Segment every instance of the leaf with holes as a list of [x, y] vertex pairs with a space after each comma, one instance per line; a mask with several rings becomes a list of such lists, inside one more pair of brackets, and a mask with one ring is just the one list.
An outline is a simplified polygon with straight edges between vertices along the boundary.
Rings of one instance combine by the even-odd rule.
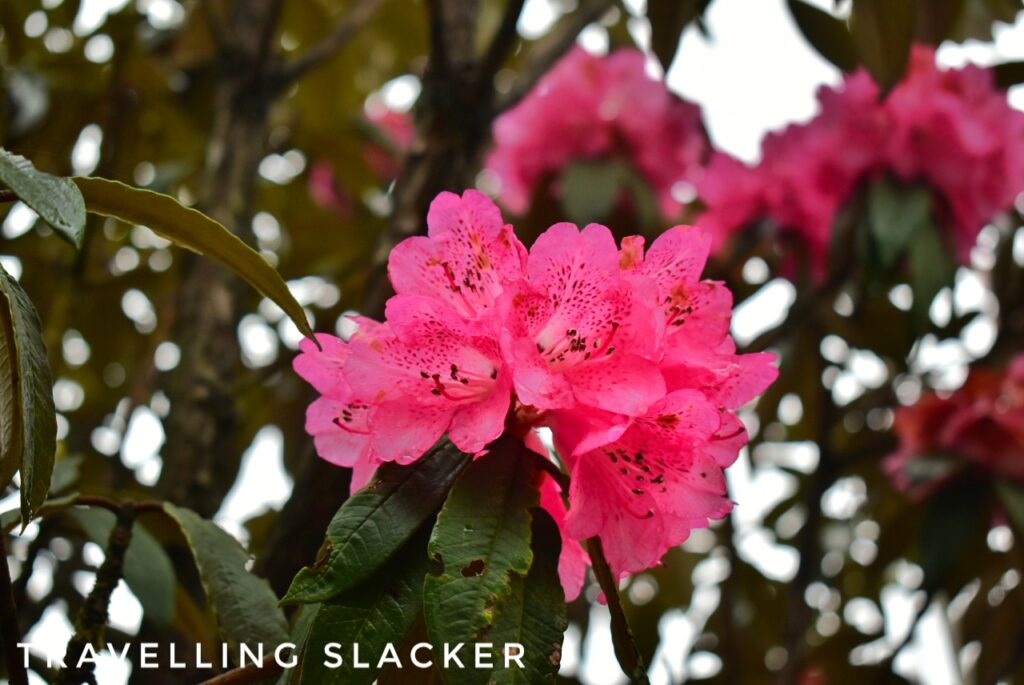
[[[538, 503], [538, 493], [532, 484], [534, 469], [532, 456], [525, 453], [521, 443], [509, 438], [498, 442], [489, 454], [473, 462], [455, 484], [439, 516], [429, 544], [429, 554], [434, 566], [424, 585], [424, 605], [427, 630], [436, 651], [443, 644], [472, 644], [480, 641], [493, 630], [513, 594], [513, 583], [526, 577], [532, 564], [530, 508]], [[487, 682], [489, 671], [453, 668], [444, 669], [443, 677], [448, 684], [474, 684]]]
[[193, 511], [165, 503], [163, 508], [178, 524], [189, 545], [205, 590], [223, 638], [234, 647], [240, 644], [246, 644], [255, 649], [258, 644], [271, 648], [288, 640], [288, 624], [277, 604], [277, 599], [266, 581], [253, 575], [245, 569], [250, 557], [236, 540], [212, 522], [202, 518]]
[[311, 568], [303, 568], [295, 578], [282, 603], [308, 603], [325, 601], [345, 591], [369, 576], [405, 543], [426, 519], [439, 509], [454, 481], [470, 459], [446, 441], [412, 464], [404, 467], [393, 463], [382, 464], [372, 482], [344, 503], [328, 527], [327, 537], [330, 548], [328, 559]]
[[217, 260], [250, 284], [260, 293], [277, 304], [289, 317], [303, 334], [311, 338], [313, 334], [303, 308], [294, 298], [278, 272], [259, 254], [221, 224], [196, 210], [185, 206], [172, 197], [151, 191], [131, 187], [119, 182], [95, 177], [74, 177], [73, 181], [81, 190], [88, 212], [116, 218], [127, 223], [147, 226], [157, 234], [177, 245]]
[[[517, 575], [512, 577], [512, 592], [492, 630], [484, 638], [493, 645], [492, 662], [496, 667], [490, 682], [496, 685], [531, 685], [537, 683], [554, 682], [560, 664], [562, 639], [568, 624], [564, 593], [558, 576], [558, 564], [561, 542], [559, 530], [547, 512], [539, 508], [533, 510], [532, 545], [534, 559], [526, 578]], [[512, 644], [522, 645], [522, 669], [512, 659]]]
[[[427, 571], [426, 546], [429, 528], [415, 536], [372, 577], [334, 599], [316, 606], [316, 612], [310, 623], [298, 672], [290, 681], [296, 684], [325, 685], [371, 685], [380, 671], [382, 657], [400, 658], [395, 648], [412, 627], [421, 609], [423, 581]], [[342, 664], [331, 667], [331, 653], [326, 650], [331, 643], [341, 644], [336, 653], [342, 657]], [[367, 667], [358, 666], [352, 649], [359, 649], [358, 657]], [[403, 664], [404, 668], [413, 669], [412, 664]]]
[[6, 486], [16, 471], [21, 473], [21, 511], [23, 524], [27, 524], [46, 498], [50, 485], [56, 450], [56, 416], [53, 399], [51, 374], [39, 318], [34, 306], [23, 288], [0, 266], [0, 489]]
[[70, 179], [53, 176], [39, 171], [25, 158], [0, 148], [0, 182], [16, 194], [21, 201], [31, 208], [62, 237], [77, 248], [81, 247], [85, 226], [86, 212], [82, 194]]

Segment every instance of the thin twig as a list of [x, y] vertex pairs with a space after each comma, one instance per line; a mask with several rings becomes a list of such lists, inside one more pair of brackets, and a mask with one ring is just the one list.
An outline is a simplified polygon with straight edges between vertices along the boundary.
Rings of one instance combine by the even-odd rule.
[[97, 572], [94, 586], [78, 614], [75, 621], [76, 631], [68, 643], [65, 658], [66, 666], [57, 679], [57, 685], [73, 685], [84, 682], [96, 683], [94, 670], [95, 664], [89, 659], [82, 659], [87, 647], [98, 642], [108, 621], [110, 600], [123, 575], [125, 557], [131, 541], [136, 512], [132, 506], [124, 505], [117, 513], [117, 521], [110, 534], [104, 560]]
[[18, 646], [22, 641], [22, 637], [18, 623], [18, 613], [14, 603], [11, 578], [7, 559], [6, 532], [0, 531], [0, 636], [3, 642], [3, 647], [10, 685], [28, 685], [28, 680], [23, 659]]
[[510, 54], [518, 36], [517, 24], [526, 0], [509, 0], [501, 23], [496, 32], [487, 50], [481, 59], [477, 76], [479, 89], [485, 90], [490, 86], [493, 78]]
[[624, 612], [618, 592], [617, 582], [604, 555], [602, 544], [599, 537], [594, 537], [587, 540], [587, 547], [594, 573], [605, 596], [611, 617], [611, 628], [614, 650], [620, 665], [634, 685], [648, 685], [649, 681], [643, 661]]
[[12, 190], [4, 189], [0, 189], [0, 203], [5, 203], [12, 202], [18, 200], [18, 195]]
[[573, 46], [579, 33], [588, 25], [601, 18], [614, 4], [614, 0], [582, 0], [579, 7], [561, 20], [542, 38], [537, 41], [511, 89], [498, 100], [496, 110], [499, 113], [512, 107], [520, 101], [564, 54]]
[[112, 499], [100, 496], [80, 495], [75, 498], [73, 504], [77, 506], [88, 506], [102, 508], [112, 512], [116, 515], [120, 515], [124, 509], [129, 509], [136, 515], [144, 513], [160, 512], [164, 511], [163, 503], [155, 500], [134, 502], [130, 501], [119, 502]]
[[254, 685], [265, 681], [277, 675], [283, 671], [283, 667], [272, 657], [268, 656], [259, 664], [250, 664], [244, 667], [234, 669], [202, 682], [200, 685]]
[[324, 63], [348, 44], [377, 12], [383, 4], [383, 0], [363, 0], [326, 36], [312, 46], [302, 55], [292, 62], [282, 67], [280, 74], [280, 84], [285, 87], [293, 83], [308, 72]]

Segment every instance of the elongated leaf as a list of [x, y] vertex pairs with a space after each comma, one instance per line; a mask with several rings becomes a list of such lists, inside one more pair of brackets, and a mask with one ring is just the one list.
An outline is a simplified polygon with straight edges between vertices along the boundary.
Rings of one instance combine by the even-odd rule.
[[888, 89], [895, 85], [905, 74], [914, 35], [915, 9], [914, 0], [854, 0], [851, 18], [851, 29], [861, 61], [879, 84]]
[[288, 624], [277, 604], [277, 600], [267, 581], [251, 574], [245, 569], [250, 557], [234, 538], [210, 521], [204, 519], [193, 512], [165, 502], [164, 509], [180, 526], [193, 554], [203, 585], [217, 621], [222, 637], [233, 646], [243, 643], [255, 648], [258, 643], [270, 648], [288, 640]]
[[21, 507], [23, 524], [27, 524], [46, 497], [51, 482], [56, 446], [56, 417], [52, 394], [52, 380], [38, 314], [22, 287], [0, 266], [0, 487], [5, 487], [17, 469], [21, 474]]
[[1024, 531], [1024, 488], [1007, 481], [999, 481], [996, 485], [996, 491], [1009, 520], [1011, 521], [1014, 532]]
[[911, 243], [909, 253], [913, 299], [912, 318], [917, 331], [922, 332], [930, 326], [930, 306], [935, 297], [942, 288], [953, 285], [956, 267], [952, 256], [937, 228], [931, 226], [931, 230], [920, 230]]
[[80, 247], [85, 227], [86, 213], [82, 194], [70, 179], [52, 176], [39, 171], [26, 159], [0, 148], [0, 182], [15, 193], [21, 201], [30, 207], [62, 237], [76, 247]]
[[[310, 625], [299, 672], [290, 682], [312, 685], [370, 685], [379, 673], [382, 656], [400, 658], [395, 648], [412, 627], [421, 609], [423, 580], [427, 571], [426, 541], [428, 529], [416, 536], [375, 575], [338, 597], [319, 605]], [[358, 666], [353, 651], [357, 645], [359, 661], [368, 667]], [[333, 664], [332, 652], [341, 658], [341, 664]], [[403, 663], [403, 668], [412, 669], [413, 664]]]
[[276, 303], [292, 320], [303, 334], [312, 337], [312, 331], [301, 306], [294, 298], [280, 275], [256, 252], [222, 225], [198, 211], [184, 206], [172, 197], [151, 191], [131, 187], [116, 181], [94, 177], [76, 177], [72, 179], [84, 195], [86, 207], [89, 212], [116, 218], [128, 223], [144, 225], [171, 242], [219, 261], [245, 280], [263, 295]]
[[[133, 528], [132, 538], [125, 557], [124, 576], [126, 582], [143, 607], [147, 619], [162, 627], [170, 626], [174, 619], [176, 578], [173, 566], [162, 545], [140, 524], [136, 523]], [[110, 533], [116, 522], [114, 514], [108, 510], [94, 509], [72, 509], [67, 515], [82, 529], [91, 540], [106, 550]]]
[[859, 64], [856, 46], [845, 22], [829, 13], [802, 0], [786, 0], [789, 10], [801, 32], [813, 48], [831, 63], [844, 72], [849, 72], [855, 69]]
[[[496, 668], [489, 681], [497, 685], [530, 685], [554, 681], [560, 663], [563, 635], [568, 624], [564, 593], [558, 576], [558, 562], [561, 543], [559, 531], [555, 523], [546, 512], [538, 508], [533, 510], [533, 563], [525, 579], [520, 576], [513, 576], [511, 595], [493, 629], [486, 636], [486, 641], [492, 644], [493, 663]], [[511, 659], [506, 659], [505, 649], [509, 649], [508, 657], [514, 654], [507, 645], [518, 644], [522, 646], [522, 669]]]
[[906, 252], [910, 244], [919, 233], [930, 230], [936, 230], [932, 218], [932, 197], [928, 189], [922, 186], [898, 187], [891, 181], [883, 178], [872, 185], [868, 195], [868, 212], [872, 234], [878, 252], [882, 267], [886, 269], [891, 268]]
[[[429, 553], [434, 565], [424, 584], [424, 605], [427, 629], [436, 651], [445, 643], [470, 645], [494, 629], [504, 607], [509, 603], [515, 578], [524, 579], [532, 564], [530, 508], [538, 502], [537, 492], [531, 485], [533, 462], [513, 440], [499, 442], [492, 453], [472, 463], [456, 483], [439, 516], [430, 541]], [[442, 673], [446, 682], [452, 684], [486, 683], [489, 671], [457, 668], [454, 663]]]
[[313, 568], [305, 568], [299, 571], [282, 603], [307, 603], [325, 601], [345, 591], [369, 576], [406, 542], [426, 519], [439, 509], [454, 481], [466, 465], [469, 458], [446, 441], [413, 464], [405, 467], [394, 464], [383, 464], [369, 485], [344, 503], [328, 527], [327, 536], [330, 547], [328, 559]]
[[920, 536], [920, 564], [924, 573], [923, 588], [928, 591], [936, 591], [944, 586], [957, 565], [964, 563], [964, 551], [971, 542], [984, 535], [985, 527], [989, 514], [985, 501], [987, 492], [979, 480], [964, 477], [948, 484], [930, 497], [927, 511], [923, 520]]
[[651, 39], [652, 49], [665, 71], [669, 70], [678, 49], [682, 33], [691, 22], [701, 16], [709, 4], [711, 0], [647, 0], [647, 16], [650, 22], [652, 34]]

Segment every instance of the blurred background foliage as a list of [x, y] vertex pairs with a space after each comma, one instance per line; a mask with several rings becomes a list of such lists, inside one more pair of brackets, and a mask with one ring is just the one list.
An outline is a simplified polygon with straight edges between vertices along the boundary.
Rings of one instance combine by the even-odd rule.
[[[1024, 680], [1024, 590], [1020, 589], [1021, 548], [988, 480], [964, 477], [924, 502], [894, 491], [879, 462], [894, 449], [893, 410], [931, 388], [954, 390], [976, 358], [1000, 362], [1020, 347], [1024, 314], [1020, 217], [1012, 214], [982, 231], [978, 258], [941, 281], [929, 296], [924, 324], [907, 313], [908, 274], [868, 284], [862, 269], [829, 288], [795, 288], [785, 279], [776, 247], [754, 235], [714, 261], [710, 275], [728, 281], [741, 313], [757, 309], [773, 314], [760, 330], [736, 332], [741, 346], [779, 351], [783, 376], [744, 416], [753, 437], [731, 480], [737, 511], [668, 555], [664, 567], [633, 577], [624, 589], [628, 613], [654, 682], [805, 683], [926, 680], [938, 672], [974, 684]], [[141, 0], [3, 0], [0, 4], [0, 143], [53, 174], [102, 175], [168, 193], [219, 218], [277, 265], [319, 331], [340, 331], [343, 311], [373, 312], [386, 294], [380, 268], [390, 244], [421, 227], [425, 204], [437, 188], [489, 184], [478, 172], [489, 141], [460, 133], [445, 114], [455, 96], [430, 80], [439, 38], [428, 33], [427, 12], [453, 2], [318, 0], [280, 2]], [[315, 559], [327, 521], [347, 492], [345, 472], [317, 461], [302, 423], [312, 393], [289, 369], [300, 335], [277, 307], [235, 284], [222, 269], [199, 264], [146, 229], [93, 217], [83, 251], [40, 236], [51, 231], [20, 204], [0, 206], [2, 263], [28, 290], [44, 320], [59, 418], [59, 461], [52, 494], [74, 490], [124, 498], [169, 499], [213, 517], [248, 544], [256, 567], [281, 594], [298, 567]], [[786, 2], [807, 41], [844, 72], [863, 64], [885, 86], [900, 81], [912, 42], [990, 41], [995, 23], [1015, 21], [1022, 4], [1014, 0], [857, 0], [853, 2]], [[708, 31], [703, 17], [715, 0], [648, 0], [644, 3], [531, 0], [546, 5], [554, 18], [544, 32], [517, 37], [485, 98], [460, 103], [485, 130], [496, 112], [530, 86], [585, 26], [604, 32], [612, 48], [639, 44], [669, 68], [684, 30]], [[81, 510], [47, 518], [12, 538], [20, 623], [62, 655], [68, 622], [83, 602], [113, 521]], [[135, 529], [140, 551], [115, 610], [111, 639], [211, 644], [215, 626], [177, 529], [147, 519]], [[605, 221], [620, 233], [657, 232], [686, 217], [660, 217], [649, 190], [620, 162], [583, 160], [562, 178], [561, 198], [540, 191], [517, 227], [525, 240], [561, 218]], [[622, 682], [610, 656], [607, 615], [593, 586], [571, 609], [563, 682]], [[468, 49], [484, 50], [510, 10], [502, 0], [481, 0]], [[366, 14], [300, 78], [284, 79], [282, 71], [362, 11]], [[382, 110], [416, 111], [416, 130], [401, 134], [372, 122]], [[111, 682], [160, 683], [201, 677], [106, 670]], [[1004, 86], [1016, 81], [1020, 64], [996, 69]], [[443, 77], [461, 87], [457, 59]]]

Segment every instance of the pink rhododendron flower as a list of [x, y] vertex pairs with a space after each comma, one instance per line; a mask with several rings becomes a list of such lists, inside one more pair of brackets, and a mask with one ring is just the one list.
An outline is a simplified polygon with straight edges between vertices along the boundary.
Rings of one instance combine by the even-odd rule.
[[414, 462], [445, 434], [463, 452], [479, 454], [504, 433], [523, 437], [525, 447], [551, 459], [534, 428], [549, 427], [572, 486], [565, 493], [549, 474], [542, 475], [540, 499], [564, 535], [559, 570], [567, 598], [580, 594], [589, 558], [581, 544], [592, 535], [601, 537], [614, 572], [620, 577], [654, 566], [668, 549], [683, 542], [691, 530], [730, 511], [723, 472], [746, 442], [746, 432], [734, 412], [775, 380], [772, 355], [738, 355], [728, 332], [732, 300], [723, 284], [701, 279], [711, 239], [698, 229], [677, 226], [656, 239], [645, 254], [642, 238], [629, 237], [619, 247], [606, 227], [555, 224], [526, 252], [491, 200], [473, 190], [460, 196], [442, 192], [429, 209], [427, 235], [404, 240], [391, 254], [388, 270], [396, 292], [386, 305], [386, 324], [358, 318], [359, 331], [347, 341], [319, 335], [322, 350], [306, 340], [294, 368], [322, 395], [308, 408], [307, 427], [322, 458], [354, 469], [353, 488], [362, 485], [381, 461]]
[[936, 66], [934, 50], [920, 45], [913, 50], [906, 77], [882, 100], [879, 88], [864, 70], [851, 74], [839, 88], [823, 88], [819, 94], [821, 113], [808, 123], [790, 127], [765, 139], [762, 162], [753, 169], [721, 153], [714, 156], [697, 187], [708, 209], [698, 222], [713, 235], [718, 248], [733, 234], [759, 219], [769, 219], [783, 232], [797, 236], [806, 249], [817, 277], [827, 272], [829, 248], [836, 216], [864, 183], [887, 173], [906, 183], [924, 182], [934, 190], [938, 201], [932, 210], [956, 247], [959, 261], [966, 262], [979, 230], [1000, 211], [1010, 208], [1019, 192], [1024, 191], [1024, 113], [1010, 107], [1005, 92], [995, 86], [991, 72], [975, 66], [945, 70]]
[[676, 216], [682, 207], [680, 188], [695, 183], [710, 148], [701, 123], [700, 108], [671, 94], [662, 82], [647, 74], [643, 52], [622, 48], [605, 57], [594, 56], [577, 46], [539, 82], [538, 86], [519, 105], [497, 119], [494, 126], [495, 147], [486, 164], [501, 181], [501, 202], [516, 214], [524, 213], [535, 190], [542, 181], [558, 175], [567, 165], [576, 160], [623, 159], [630, 162], [655, 190], [663, 216]]
[[926, 493], [930, 484], [919, 484], [913, 473], [927, 474], [937, 469], [930, 469], [928, 465], [936, 460], [960, 460], [989, 472], [1024, 483], [1024, 355], [1018, 355], [1006, 369], [972, 368], [964, 385], [947, 397], [931, 393], [924, 395], [915, 404], [897, 409], [894, 428], [901, 441], [900, 449], [887, 459], [886, 466], [897, 488]]

